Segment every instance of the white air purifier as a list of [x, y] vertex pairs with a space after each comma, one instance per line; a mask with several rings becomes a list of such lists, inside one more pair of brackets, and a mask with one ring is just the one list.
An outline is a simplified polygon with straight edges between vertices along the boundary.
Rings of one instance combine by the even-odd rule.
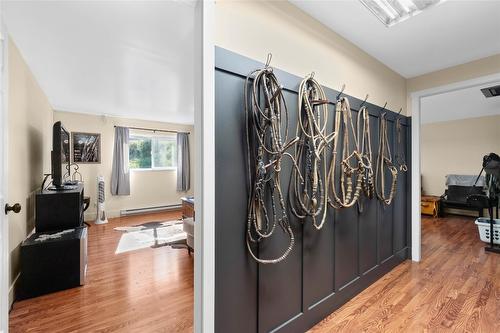
[[95, 221], [95, 224], [103, 224], [108, 223], [105, 210], [105, 186], [104, 177], [102, 176], [98, 176], [97, 179], [97, 217]]

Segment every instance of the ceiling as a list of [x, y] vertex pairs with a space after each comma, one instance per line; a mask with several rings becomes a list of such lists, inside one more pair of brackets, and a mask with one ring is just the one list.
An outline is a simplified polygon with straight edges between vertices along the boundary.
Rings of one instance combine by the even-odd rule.
[[500, 84], [500, 82], [476, 86], [427, 97], [421, 98], [421, 122], [424, 124], [447, 121], [480, 117], [496, 115], [500, 115], [500, 96], [487, 98], [483, 94], [479, 89], [494, 86]]
[[450, 0], [429, 9], [407, 20], [388, 28], [377, 19], [363, 4], [356, 0], [333, 1], [303, 0], [289, 0], [289, 1], [339, 34], [404, 77], [409, 78], [500, 53], [500, 1]]
[[4, 15], [8, 31], [55, 110], [109, 115], [186, 124], [194, 123], [194, 33], [196, 1], [180, 0], [176, 1], [51, 1], [5, 2]]

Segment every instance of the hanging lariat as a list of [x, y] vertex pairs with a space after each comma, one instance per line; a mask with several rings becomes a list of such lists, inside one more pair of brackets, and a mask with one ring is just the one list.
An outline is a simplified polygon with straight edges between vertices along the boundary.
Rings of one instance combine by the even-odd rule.
[[295, 148], [295, 160], [298, 167], [292, 170], [289, 192], [289, 197], [291, 209], [295, 216], [303, 220], [307, 217], [312, 217], [312, 223], [317, 230], [321, 229], [326, 220], [327, 204], [328, 182], [326, 181], [327, 167], [325, 152], [327, 147], [337, 134], [334, 132], [327, 135], [328, 101], [322, 87], [314, 78], [314, 74], [310, 74], [300, 82], [298, 98], [298, 119], [296, 133], [299, 140]]
[[[288, 112], [281, 87], [271, 68], [266, 64], [265, 68], [253, 71], [247, 76], [244, 90], [246, 126], [248, 193], [247, 235], [246, 240], [249, 253], [257, 262], [265, 264], [280, 262], [288, 256], [294, 246], [295, 238], [287, 215], [280, 174], [283, 157], [288, 156], [295, 164], [293, 156], [287, 151], [299, 138], [288, 139]], [[268, 259], [261, 258], [257, 256], [252, 248], [252, 244], [256, 244], [272, 236], [278, 223], [289, 239], [289, 244], [279, 257]], [[249, 83], [253, 76], [253, 84]]]
[[[377, 197], [386, 205], [390, 205], [395, 195], [398, 171], [392, 160], [390, 146], [389, 146], [386, 114], [385, 112], [380, 116], [379, 127], [379, 144], [376, 169], [375, 184]], [[389, 194], [386, 194], [385, 175], [385, 169], [389, 170], [391, 174], [391, 185]]]
[[[362, 170], [362, 192], [368, 199], [372, 199], [374, 197], [375, 193], [374, 174], [372, 160], [372, 153], [371, 138], [369, 117], [369, 113], [367, 108], [363, 106], [359, 110], [357, 118], [357, 134], [359, 142], [359, 153], [361, 157]], [[361, 199], [358, 199], [358, 204], [359, 212], [362, 212], [363, 208], [362, 209]]]
[[[335, 208], [341, 208], [350, 207], [354, 205], [361, 194], [364, 169], [364, 165], [362, 157], [359, 151], [359, 144], [354, 126], [350, 107], [348, 99], [343, 96], [336, 104], [335, 126], [333, 131], [338, 134], [334, 140], [333, 146], [332, 157], [328, 174], [329, 188], [330, 186], [329, 197], [329, 204]], [[337, 190], [336, 177], [336, 166], [338, 163], [337, 156], [340, 155], [339, 177], [340, 181], [339, 190]], [[342, 140], [341, 154], [339, 154], [339, 140]], [[354, 140], [352, 149], [349, 138]]]
[[406, 162], [404, 151], [404, 147], [402, 147], [402, 130], [401, 119], [399, 116], [396, 120], [396, 139], [395, 160], [395, 164], [399, 171], [403, 172], [407, 172], [408, 168]]

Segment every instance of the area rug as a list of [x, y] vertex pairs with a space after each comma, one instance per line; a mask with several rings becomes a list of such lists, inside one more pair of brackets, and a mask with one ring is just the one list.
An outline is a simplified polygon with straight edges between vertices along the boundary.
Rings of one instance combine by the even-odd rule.
[[150, 222], [135, 226], [119, 227], [113, 229], [123, 233], [118, 244], [115, 254], [123, 253], [146, 248], [148, 247], [153, 248], [178, 245], [185, 243], [187, 236], [186, 232], [183, 231], [183, 222], [178, 220], [177, 221], [155, 222]]

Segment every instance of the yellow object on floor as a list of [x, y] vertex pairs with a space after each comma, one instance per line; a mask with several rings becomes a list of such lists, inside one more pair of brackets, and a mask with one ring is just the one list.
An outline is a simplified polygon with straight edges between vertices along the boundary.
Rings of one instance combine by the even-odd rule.
[[431, 215], [434, 217], [438, 217], [440, 200], [440, 197], [434, 196], [422, 196], [421, 199], [421, 213], [427, 215]]

